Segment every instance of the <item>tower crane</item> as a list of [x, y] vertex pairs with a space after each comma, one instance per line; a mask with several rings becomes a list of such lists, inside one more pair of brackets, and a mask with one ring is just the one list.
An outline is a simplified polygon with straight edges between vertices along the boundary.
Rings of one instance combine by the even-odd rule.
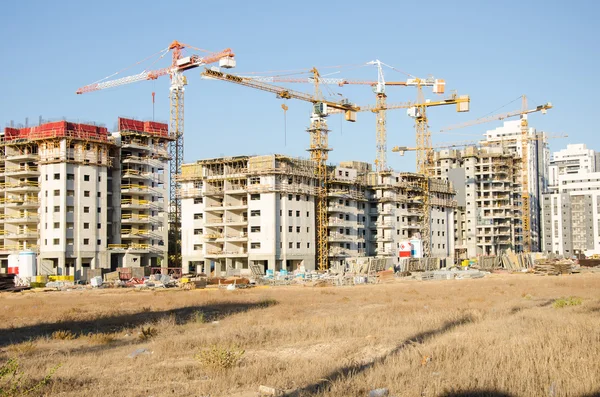
[[319, 87], [319, 74], [317, 70], [313, 70], [315, 78], [315, 94], [311, 95], [306, 93], [290, 90], [263, 82], [213, 70], [206, 69], [202, 74], [203, 78], [213, 79], [230, 82], [252, 88], [274, 93], [281, 99], [296, 99], [313, 103], [310, 127], [306, 130], [310, 133], [310, 144], [309, 148], [310, 158], [315, 164], [316, 170], [315, 175], [319, 183], [316, 196], [316, 256], [318, 269], [322, 271], [328, 269], [327, 208], [327, 195], [328, 177], [327, 166], [328, 152], [331, 150], [328, 145], [328, 130], [326, 118], [330, 113], [330, 108], [345, 113], [345, 119], [352, 122], [356, 121], [356, 112], [361, 109], [347, 100], [337, 101], [324, 100]]
[[530, 140], [528, 136], [529, 127], [527, 115], [532, 113], [539, 112], [546, 114], [548, 110], [554, 106], [549, 102], [528, 110], [526, 95], [522, 95], [522, 107], [520, 111], [516, 111], [484, 117], [469, 122], [453, 125], [445, 128], [440, 131], [447, 131], [493, 121], [502, 120], [513, 117], [520, 116], [521, 120], [520, 126], [521, 132], [521, 162], [522, 202], [523, 200], [522, 217], [523, 251], [530, 252], [532, 248], [531, 233], [531, 202], [529, 182], [529, 166], [528, 145]]
[[[169, 175], [169, 214], [170, 232], [175, 232], [175, 242], [180, 241], [181, 206], [180, 200], [177, 194], [179, 183], [176, 176], [181, 173], [181, 166], [183, 162], [184, 114], [184, 88], [188, 81], [182, 72], [202, 66], [219, 62], [219, 66], [225, 68], [233, 68], [236, 64], [233, 52], [228, 48], [216, 53], [211, 53], [203, 57], [198, 55], [183, 56], [182, 51], [186, 48], [199, 49], [174, 40], [166, 49], [160, 51], [161, 58], [171, 51], [171, 66], [149, 71], [145, 70], [138, 74], [111, 80], [106, 80], [119, 72], [99, 81], [77, 89], [76, 94], [82, 94], [120, 86], [146, 80], [154, 80], [162, 76], [169, 76], [171, 81], [170, 88], [170, 116], [169, 133], [171, 140], [169, 147], [170, 162]], [[180, 253], [176, 252], [178, 258]]]
[[[389, 108], [387, 104], [386, 86], [413, 86], [417, 87], [432, 86], [434, 94], [443, 94], [445, 90], [445, 81], [441, 79], [436, 79], [432, 77], [425, 79], [417, 78], [413, 76], [405, 81], [385, 81], [382, 65], [391, 67], [377, 59], [366, 63], [368, 65], [373, 65], [377, 67], [378, 75], [378, 81], [350, 80], [339, 78], [318, 77], [320, 83], [336, 85], [341, 87], [345, 85], [371, 85], [376, 96], [376, 103], [375, 107], [370, 107], [368, 110], [376, 114], [376, 157], [375, 164], [377, 172], [389, 171], [387, 164], [387, 143], [386, 112]], [[280, 82], [293, 83], [315, 83], [316, 77], [299, 78], [271, 76], [242, 76], [245, 78], [268, 83]], [[315, 67], [310, 72], [316, 72]]]

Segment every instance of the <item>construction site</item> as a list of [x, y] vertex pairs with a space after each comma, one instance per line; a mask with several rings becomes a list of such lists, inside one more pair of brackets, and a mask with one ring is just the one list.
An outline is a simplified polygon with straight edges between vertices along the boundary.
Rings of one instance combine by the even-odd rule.
[[599, 2], [435, 1], [424, 4], [396, 2], [176, 2], [7, 2], [3, 8], [0, 77], [0, 318], [0, 397], [154, 397], [177, 396], [216, 397], [600, 397], [600, 148], [596, 144], [596, 72], [600, 64], [592, 49], [597, 47]]
[[[6, 128], [2, 136], [3, 186], [1, 271], [18, 275], [20, 285], [43, 285], [49, 282], [88, 283], [111, 272], [139, 279], [159, 273], [177, 278], [203, 276], [211, 278], [264, 276], [268, 272], [299, 275], [344, 271], [358, 261], [375, 261], [382, 270], [400, 271], [462, 268], [492, 257], [503, 268], [502, 255], [519, 254], [531, 268], [542, 245], [541, 196], [547, 189], [550, 136], [529, 126], [528, 115], [553, 108], [550, 102], [530, 109], [523, 95], [521, 110], [489, 116], [446, 128], [453, 129], [516, 117], [520, 118], [488, 132], [483, 140], [432, 146], [427, 114], [430, 108], [451, 105], [460, 113], [469, 111], [470, 96], [454, 94], [444, 97], [446, 83], [443, 79], [411, 77], [405, 81], [385, 81], [386, 64], [378, 60], [365, 63], [377, 71], [377, 80], [369, 81], [322, 77], [316, 67], [308, 70], [309, 77], [245, 76], [224, 72], [236, 66], [236, 60], [230, 48], [204, 57], [183, 53], [192, 47], [175, 41], [160, 56], [171, 55], [171, 67], [92, 84], [76, 90], [83, 94], [165, 76], [170, 76], [170, 124], [121, 118], [114, 133], [99, 125], [65, 122], [41, 122], [35, 127]], [[187, 82], [183, 72], [217, 63], [201, 72], [202, 78], [275, 94], [278, 98], [308, 102], [311, 107], [308, 159], [278, 154], [211, 158], [188, 163], [183, 162], [184, 88]], [[376, 113], [374, 164], [350, 160], [331, 165], [328, 160], [329, 147], [327, 117], [342, 113], [346, 121], [354, 123], [359, 112]], [[392, 153], [416, 152], [416, 172], [394, 171], [388, 166], [386, 112], [401, 109], [414, 120], [416, 147], [393, 147]], [[375, 105], [360, 106], [345, 99], [326, 99], [322, 87], [333, 85], [371, 86], [375, 94]], [[415, 87], [417, 101], [387, 104], [387, 88], [393, 86]], [[307, 84], [313, 87], [313, 95], [274, 84]], [[425, 99], [425, 87], [442, 99]]]

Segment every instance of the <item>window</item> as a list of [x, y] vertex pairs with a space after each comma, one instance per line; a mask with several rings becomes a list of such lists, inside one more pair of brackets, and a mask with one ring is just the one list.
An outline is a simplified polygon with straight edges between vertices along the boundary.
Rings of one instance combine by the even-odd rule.
[[97, 229], [101, 229], [101, 223], [98, 223], [97, 225]]
[[252, 242], [251, 245], [251, 249], [259, 249], [261, 247], [261, 243], [259, 242]]
[[54, 245], [58, 245], [60, 244], [60, 240], [59, 238], [55, 238], [54, 240], [53, 238], [53, 243]]
[[202, 246], [203, 248], [202, 244], [194, 244], [193, 247], [194, 250], [197, 251], [202, 250]]
[[280, 216], [282, 216], [282, 210], [280, 208]]
[[194, 204], [199, 204], [203, 203], [203, 198], [201, 197], [199, 198], [194, 198]]
[[260, 200], [260, 194], [251, 194], [250, 199], [254, 201], [256, 200]]
[[66, 242], [67, 245], [73, 245], [74, 243], [74, 239], [67, 239]]
[[54, 180], [60, 180], [60, 173], [55, 173], [54, 176]]
[[70, 173], [68, 173], [67, 176], [67, 180], [73, 180], [75, 179], [74, 174]]
[[194, 219], [196, 220], [203, 219], [203, 214], [201, 213], [197, 213], [195, 214], [194, 215]]
[[55, 196], [60, 196], [60, 190], [56, 189], [56, 191], [55, 189], [53, 193], [54, 195]]
[[85, 238], [84, 240], [83, 238], [83, 244], [85, 245], [89, 245], [89, 238]]
[[293, 247], [293, 242], [289, 242], [288, 247], [289, 245], [289, 249], [292, 249]]
[[307, 214], [307, 217], [310, 217], [310, 214], [308, 210], [306, 214]]
[[101, 196], [101, 192], [97, 192], [97, 197], [100, 198]]
[[300, 217], [300, 211], [296, 211], [296, 217]]
[[73, 197], [74, 195], [74, 190], [67, 190], [67, 196], [69, 197]]
[[250, 180], [250, 184], [253, 185], [260, 184], [260, 177], [251, 177]]
[[97, 241], [97, 245], [100, 246], [101, 244], [101, 239], [98, 239]]
[[310, 244], [308, 241], [307, 246], [307, 248], [310, 248]]
[[54, 222], [53, 224], [53, 228], [56, 229], [60, 228], [60, 222]]
[[293, 211], [292, 210], [288, 210], [288, 216], [293, 216]]
[[101, 176], [98, 176], [98, 182], [101, 182]]
[[289, 232], [291, 233], [293, 230], [293, 226], [289, 226], [288, 229]]
[[84, 229], [89, 229], [89, 223], [84, 223], [83, 225]]
[[45, 191], [45, 197], [48, 197], [48, 191]]
[[97, 213], [101, 213], [101, 207], [98, 207], [97, 209]]
[[261, 212], [260, 210], [251, 210], [250, 212], [250, 216], [253, 217], [260, 216]]
[[90, 175], [84, 175], [84, 181], [89, 181], [90, 179]]
[[307, 233], [309, 233], [309, 227], [307, 227], [306, 230]]
[[202, 235], [203, 233], [203, 229], [201, 228], [197, 229], [194, 229], [194, 235]]
[[255, 232], [259, 232], [261, 231], [261, 227], [259, 226], [251, 226], [250, 231], [254, 233]]
[[53, 208], [55, 213], [58, 212], [60, 212], [60, 206], [54, 206], [54, 208]]
[[288, 194], [288, 200], [291, 200], [289, 201], [293, 200], [293, 195], [292, 194]]
[[296, 244], [297, 249], [300, 249], [300, 244], [302, 243], [298, 242]]
[[69, 213], [73, 213], [74, 211], [74, 206], [67, 206], [67, 212]]
[[90, 197], [90, 191], [84, 191], [84, 197]]
[[89, 209], [91, 208], [87, 207], [84, 207], [84, 213], [89, 213]]
[[300, 201], [301, 200], [301, 196], [300, 195], [296, 195], [296, 201]]
[[301, 227], [299, 226], [296, 227], [296, 232], [299, 233], [300, 233], [300, 231]]

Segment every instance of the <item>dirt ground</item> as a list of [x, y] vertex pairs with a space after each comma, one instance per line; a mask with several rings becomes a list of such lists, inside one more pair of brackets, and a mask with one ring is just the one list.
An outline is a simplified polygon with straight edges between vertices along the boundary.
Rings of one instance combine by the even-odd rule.
[[[557, 276], [493, 274], [483, 279], [433, 281], [399, 280], [386, 284], [345, 287], [263, 287], [232, 291], [210, 289], [194, 291], [113, 289], [59, 292], [0, 294], [0, 363], [15, 357], [25, 375], [24, 385], [34, 384], [55, 369], [50, 381], [32, 395], [81, 396], [257, 396], [260, 384], [282, 390], [285, 396], [367, 396], [371, 389], [388, 387], [391, 396], [600, 396], [600, 273]], [[130, 357], [138, 349], [138, 356]]]

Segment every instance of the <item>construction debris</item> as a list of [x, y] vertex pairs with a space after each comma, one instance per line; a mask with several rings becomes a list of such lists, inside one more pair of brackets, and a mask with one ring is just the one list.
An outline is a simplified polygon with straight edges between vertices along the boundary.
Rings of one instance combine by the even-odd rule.
[[3, 291], [16, 292], [28, 289], [30, 288], [27, 286], [17, 286], [15, 282], [16, 276], [17, 275], [11, 274], [0, 274], [0, 291]]
[[568, 274], [572, 273], [574, 262], [568, 259], [558, 260], [548, 260], [536, 261], [534, 268], [534, 274], [555, 275]]

